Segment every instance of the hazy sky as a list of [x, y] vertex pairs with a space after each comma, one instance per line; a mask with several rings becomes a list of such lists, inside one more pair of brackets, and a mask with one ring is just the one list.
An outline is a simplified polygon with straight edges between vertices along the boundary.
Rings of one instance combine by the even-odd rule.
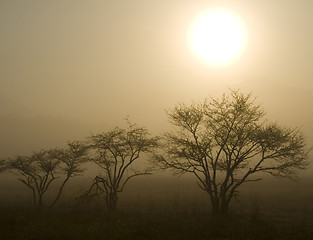
[[[135, 121], [146, 126], [156, 133], [167, 128], [164, 110], [172, 107], [177, 103], [203, 100], [207, 96], [219, 96], [229, 88], [239, 88], [245, 92], [253, 91], [259, 102], [263, 104], [269, 119], [291, 127], [300, 126], [308, 138], [309, 143], [313, 144], [313, 14], [313, 0], [296, 1], [292, 0], [236, 0], [232, 1], [134, 0], [87, 0], [0, 0], [0, 148], [3, 155], [10, 155], [47, 146], [67, 138], [79, 137], [102, 128], [103, 130], [121, 123], [122, 119], [128, 115]], [[244, 24], [247, 34], [247, 44], [244, 53], [235, 61], [218, 67], [210, 65], [200, 60], [193, 52], [188, 41], [191, 25], [200, 13], [215, 7], [221, 7], [235, 13]]]

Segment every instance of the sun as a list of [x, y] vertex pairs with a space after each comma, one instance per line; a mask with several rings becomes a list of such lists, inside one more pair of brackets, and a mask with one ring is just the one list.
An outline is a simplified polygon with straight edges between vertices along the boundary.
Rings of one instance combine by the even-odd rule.
[[235, 59], [237, 57], [243, 52], [246, 40], [245, 31], [243, 24], [235, 15], [228, 11], [219, 9], [215, 9], [204, 13], [198, 17], [192, 26], [190, 34], [190, 39], [191, 47], [200, 58], [205, 61], [215, 65], [220, 65]]

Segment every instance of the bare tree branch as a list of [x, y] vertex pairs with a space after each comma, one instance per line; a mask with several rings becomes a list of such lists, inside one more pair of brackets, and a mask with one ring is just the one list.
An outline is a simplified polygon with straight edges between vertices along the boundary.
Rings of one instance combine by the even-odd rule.
[[171, 110], [167, 111], [170, 123], [175, 127], [175, 131], [165, 134], [161, 145], [163, 153], [155, 154], [154, 158], [156, 165], [163, 169], [172, 169], [175, 174], [192, 173], [198, 180], [197, 184], [209, 194], [213, 212], [218, 213], [227, 212], [229, 203], [236, 193], [238, 188], [245, 182], [258, 181], [261, 177], [251, 178], [257, 173], [266, 173], [276, 176], [294, 178], [298, 170], [305, 169], [308, 165], [308, 152], [303, 135], [299, 130], [295, 129], [284, 128], [275, 123], [269, 123], [263, 119], [265, 115], [261, 105], [257, 105], [251, 93], [246, 95], [231, 89], [229, 95], [224, 94], [221, 99], [210, 98], [199, 104], [194, 103], [189, 106], [180, 104]]
[[158, 138], [154, 137], [150, 137], [150, 135], [146, 128], [137, 126], [136, 124], [132, 124], [128, 119], [128, 128], [122, 129], [117, 127], [109, 132], [94, 135], [90, 137], [90, 159], [100, 167], [102, 171], [101, 176], [96, 176], [96, 181], [103, 183], [106, 202], [108, 209], [114, 211], [116, 208], [118, 196], [117, 193], [123, 191], [127, 183], [133, 178], [138, 176], [150, 174], [150, 170], [146, 169], [141, 171], [135, 170], [131, 168], [143, 153], [151, 153], [152, 149], [158, 146]]

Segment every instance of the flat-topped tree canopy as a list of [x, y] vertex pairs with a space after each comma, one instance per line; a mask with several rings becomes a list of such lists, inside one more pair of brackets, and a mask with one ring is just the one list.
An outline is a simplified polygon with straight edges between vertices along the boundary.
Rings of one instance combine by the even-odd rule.
[[62, 180], [57, 187], [57, 192], [53, 200], [48, 206], [53, 207], [59, 200], [63, 192], [65, 186], [71, 178], [81, 174], [83, 170], [80, 165], [86, 161], [87, 146], [82, 143], [75, 141], [68, 143], [68, 147], [64, 149], [55, 148], [47, 150], [41, 150], [25, 156], [19, 156], [8, 160], [8, 166], [17, 173], [19, 181], [20, 181], [32, 191], [33, 201], [34, 207], [40, 210], [44, 207], [44, 199], [45, 193], [51, 189], [52, 183], [56, 181], [56, 179], [61, 178]]
[[152, 137], [146, 128], [132, 123], [128, 120], [128, 128], [123, 128], [117, 127], [107, 132], [97, 134], [90, 137], [90, 159], [98, 165], [101, 169], [101, 174], [96, 176], [94, 182], [86, 196], [94, 191], [97, 196], [102, 194], [106, 201], [106, 205], [110, 211], [114, 211], [117, 205], [118, 193], [123, 191], [127, 183], [133, 178], [142, 175], [146, 175], [151, 173], [150, 168], [138, 169], [134, 165], [144, 153], [151, 153], [154, 148], [158, 146], [158, 137]]
[[261, 180], [261, 175], [255, 173], [267, 173], [275, 176], [295, 178], [298, 170], [305, 169], [308, 164], [308, 152], [303, 135], [299, 130], [280, 126], [276, 123], [272, 123], [265, 119], [265, 114], [261, 105], [257, 104], [251, 93], [245, 94], [230, 89], [230, 94], [224, 94], [221, 99], [210, 98], [201, 103], [189, 105], [180, 104], [167, 112], [170, 123], [174, 126], [174, 130], [165, 134], [163, 140], [163, 146], [164, 154], [156, 155], [157, 164], [162, 168], [172, 169], [176, 174], [193, 173], [197, 179], [199, 186], [209, 194], [213, 213], [226, 213], [230, 202], [241, 184], [248, 181]]

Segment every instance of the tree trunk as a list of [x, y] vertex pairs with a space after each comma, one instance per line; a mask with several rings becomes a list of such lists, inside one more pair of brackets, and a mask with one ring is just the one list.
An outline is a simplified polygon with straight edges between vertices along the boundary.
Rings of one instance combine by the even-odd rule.
[[222, 201], [221, 204], [220, 211], [220, 215], [226, 215], [228, 212], [228, 203], [226, 201]]
[[117, 205], [117, 193], [114, 191], [113, 191], [109, 193], [107, 197], [107, 206], [109, 211], [112, 212], [116, 211]]
[[212, 212], [214, 215], [218, 215], [219, 213], [219, 203], [218, 199], [215, 199], [211, 197], [211, 202]]
[[69, 180], [70, 176], [71, 175], [67, 175], [66, 179], [65, 179], [59, 189], [58, 193], [56, 197], [49, 207], [51, 208], [54, 207], [55, 203], [56, 204], [60, 197], [63, 191], [63, 189], [68, 180]]
[[220, 200], [218, 197], [214, 197], [213, 200], [211, 196], [210, 199], [211, 197], [211, 201], [212, 213], [215, 215], [226, 215], [228, 212], [229, 203], [226, 199], [226, 198], [222, 196]]
[[40, 213], [41, 212], [43, 208], [43, 196], [41, 195], [38, 196], [37, 209]]

